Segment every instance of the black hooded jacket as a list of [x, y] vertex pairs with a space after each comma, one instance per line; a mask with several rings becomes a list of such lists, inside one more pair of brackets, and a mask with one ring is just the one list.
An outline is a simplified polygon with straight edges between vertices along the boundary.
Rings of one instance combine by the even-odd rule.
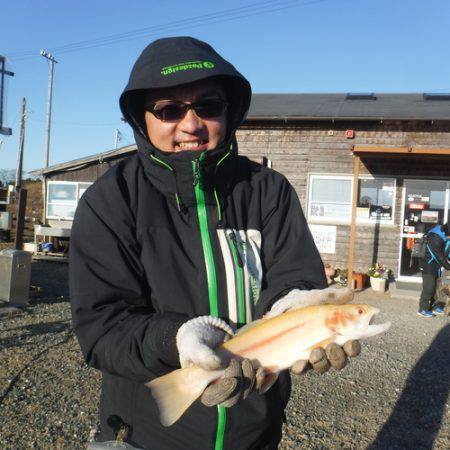
[[[187, 37], [161, 39], [148, 46], [137, 60], [120, 101], [123, 114], [133, 128], [139, 151], [110, 170], [87, 190], [80, 201], [72, 228], [70, 259], [70, 282], [73, 323], [82, 351], [88, 364], [102, 371], [103, 377], [100, 411], [101, 427], [100, 441], [113, 439], [117, 422], [130, 425], [128, 442], [145, 449], [260, 449], [275, 445], [280, 439], [282, 415], [288, 399], [290, 382], [287, 373], [264, 395], [252, 394], [232, 408], [207, 408], [198, 401], [171, 427], [165, 428], [159, 422], [157, 406], [144, 383], [179, 367], [175, 336], [180, 324], [198, 315], [216, 315], [237, 326], [258, 318], [280, 297], [294, 288], [307, 289], [326, 287], [326, 281], [321, 260], [313, 241], [294, 190], [282, 175], [238, 155], [234, 133], [247, 113], [251, 95], [250, 84], [206, 43]], [[143, 91], [188, 83], [216, 76], [225, 86], [229, 103], [226, 140], [215, 149], [200, 154], [194, 151], [167, 153], [156, 149], [147, 139], [143, 119]]]

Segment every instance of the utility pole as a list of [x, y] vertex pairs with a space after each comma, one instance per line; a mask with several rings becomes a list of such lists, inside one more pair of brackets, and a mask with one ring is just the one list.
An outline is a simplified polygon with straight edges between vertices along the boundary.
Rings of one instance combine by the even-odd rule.
[[26, 99], [22, 98], [21, 118], [19, 140], [18, 161], [17, 166], [15, 188], [18, 198], [17, 220], [16, 225], [15, 248], [17, 250], [21, 250], [23, 243], [23, 235], [25, 216], [27, 193], [26, 189], [22, 189], [22, 177], [23, 155], [24, 151], [25, 129], [26, 107]]
[[44, 167], [47, 168], [49, 161], [50, 139], [51, 120], [52, 102], [53, 86], [54, 68], [54, 64], [57, 62], [52, 55], [43, 50], [39, 53], [49, 62], [49, 76], [48, 89], [47, 112], [46, 137], [45, 146], [45, 162]]
[[3, 111], [4, 91], [5, 75], [13, 77], [15, 73], [5, 70], [5, 57], [0, 55], [0, 134], [7, 135], [11, 135], [13, 131], [9, 128], [3, 128]]
[[26, 107], [26, 100], [24, 97], [22, 100], [21, 116], [19, 136], [19, 144], [17, 166], [16, 172], [15, 185], [16, 191], [20, 190], [22, 182], [22, 175], [23, 157], [25, 134], [25, 129]]
[[115, 136], [115, 144], [114, 148], [117, 149], [118, 145], [118, 143], [121, 139], [121, 133], [119, 129], [116, 129]]
[[[45, 154], [44, 169], [48, 168], [49, 162], [50, 139], [51, 121], [52, 102], [53, 86], [54, 66], [57, 62], [51, 54], [41, 49], [40, 55], [46, 58], [49, 65], [49, 76], [48, 89], [47, 112], [46, 137], [45, 142]], [[42, 182], [43, 204], [43, 218], [42, 220], [45, 224], [46, 216], [46, 186], [45, 175], [43, 174]]]

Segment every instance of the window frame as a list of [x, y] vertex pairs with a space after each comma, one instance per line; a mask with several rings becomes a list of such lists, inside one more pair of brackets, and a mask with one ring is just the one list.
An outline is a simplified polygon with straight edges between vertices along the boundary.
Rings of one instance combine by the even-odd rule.
[[[56, 180], [52, 181], [47, 181], [46, 204], [46, 219], [57, 220], [68, 220], [73, 221], [74, 218], [69, 216], [65, 216], [49, 215], [48, 213], [50, 205], [75, 206], [75, 210], [77, 206], [81, 197], [80, 194], [80, 185], [89, 185], [86, 187], [83, 186], [84, 192], [91, 184], [92, 186], [93, 182], [77, 181], [60, 181]], [[66, 202], [63, 201], [49, 202], [50, 186], [55, 184], [64, 185], [76, 185], [76, 197], [75, 203], [74, 205], [73, 200]]]
[[353, 195], [353, 185], [352, 181], [353, 177], [347, 175], [325, 174], [309, 174], [308, 179], [308, 196], [307, 215], [308, 221], [311, 221], [311, 223], [345, 223], [347, 219], [344, 217], [322, 217], [312, 216], [311, 211], [311, 207], [313, 202], [312, 198], [313, 186], [313, 182], [315, 179], [326, 180], [345, 180], [350, 182], [350, 199], [349, 206], [351, 211], [351, 199]]
[[[320, 224], [336, 224], [351, 225], [351, 211], [353, 195], [353, 175], [345, 174], [312, 173], [308, 174], [307, 199], [307, 209], [306, 214], [308, 222]], [[348, 218], [342, 217], [319, 217], [311, 215], [311, 207], [313, 202], [312, 197], [312, 188], [314, 179], [332, 179], [347, 180], [351, 183], [350, 192], [350, 215]], [[361, 180], [378, 180], [382, 179], [391, 181], [393, 183], [392, 188], [392, 214], [390, 220], [385, 220], [366, 218], [356, 217], [356, 224], [362, 224], [369, 225], [377, 223], [381, 225], [386, 225], [391, 226], [395, 225], [396, 202], [397, 182], [397, 177], [381, 175], [360, 175], [358, 179]]]

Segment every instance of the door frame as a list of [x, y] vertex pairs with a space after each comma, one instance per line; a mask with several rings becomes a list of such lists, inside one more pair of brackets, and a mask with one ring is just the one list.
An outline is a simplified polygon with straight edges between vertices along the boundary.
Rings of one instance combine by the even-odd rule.
[[[399, 243], [398, 260], [397, 281], [405, 281], [413, 283], [422, 283], [422, 277], [400, 275], [403, 240], [403, 238], [409, 237], [403, 232], [405, 212], [406, 196], [406, 183], [412, 181], [443, 181], [447, 183], [447, 186], [445, 191], [444, 210], [444, 223], [449, 220], [450, 200], [450, 180], [443, 178], [408, 178], [404, 177], [403, 180], [402, 192], [401, 211], [400, 236]], [[417, 233], [417, 238], [422, 237], [423, 233]]]

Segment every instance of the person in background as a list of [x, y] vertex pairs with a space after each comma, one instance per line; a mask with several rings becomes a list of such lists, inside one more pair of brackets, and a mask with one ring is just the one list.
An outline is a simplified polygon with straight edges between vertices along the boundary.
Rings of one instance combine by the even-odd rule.
[[[254, 368], [250, 361], [231, 360], [222, 380], [206, 388], [201, 398], [173, 426], [161, 426], [157, 406], [146, 383], [175, 369], [195, 364], [207, 370], [218, 368], [223, 363], [213, 350], [237, 329], [269, 312], [274, 317], [290, 308], [341, 301], [347, 290], [328, 290], [322, 262], [311, 235], [295, 191], [283, 175], [238, 155], [235, 131], [245, 118], [250, 104], [251, 90], [249, 82], [208, 44], [190, 37], [176, 37], [157, 40], [145, 49], [135, 64], [127, 86], [120, 99], [121, 112], [133, 129], [138, 149], [137, 154], [120, 161], [86, 191], [79, 203], [71, 232], [70, 283], [73, 326], [87, 363], [102, 372], [99, 441], [110, 441], [120, 436], [127, 444], [146, 449], [276, 449], [280, 440], [283, 416], [290, 392], [289, 371], [283, 371], [267, 392], [262, 392], [266, 374]], [[322, 373], [332, 367], [342, 370], [348, 357], [359, 354], [359, 341], [350, 341], [342, 347], [335, 344], [313, 350], [308, 361], [298, 361], [291, 370], [302, 374], [309, 366]]]
[[441, 225], [437, 225], [427, 233], [427, 242], [425, 258], [421, 260], [422, 279], [423, 281], [422, 290], [420, 298], [418, 314], [423, 317], [433, 317], [437, 314], [444, 314], [444, 305], [435, 302], [435, 298], [436, 282], [441, 273], [442, 268], [450, 270], [450, 224], [448, 223]]

